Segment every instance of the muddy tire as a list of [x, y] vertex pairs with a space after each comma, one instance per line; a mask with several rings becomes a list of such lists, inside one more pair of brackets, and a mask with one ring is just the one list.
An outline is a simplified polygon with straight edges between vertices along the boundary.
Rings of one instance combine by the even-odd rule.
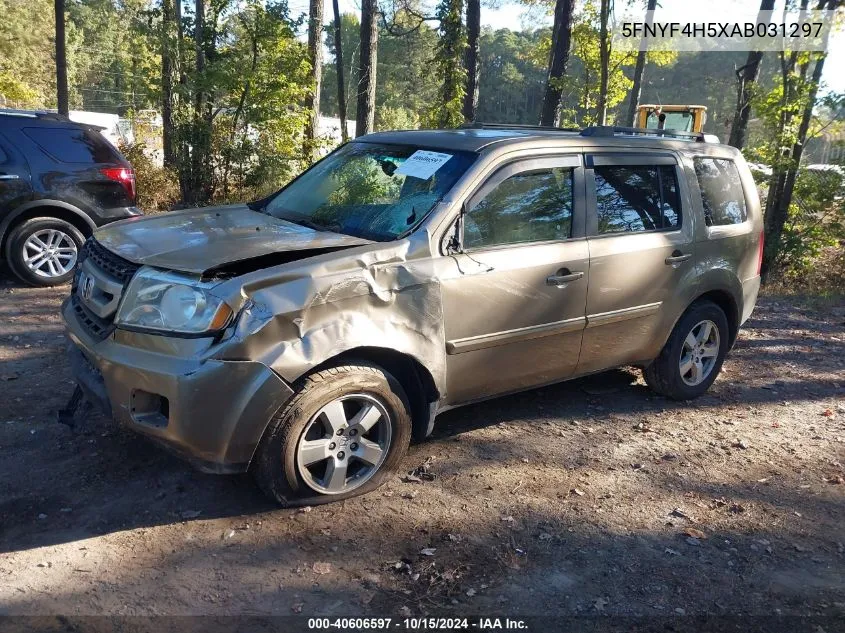
[[730, 334], [726, 315], [720, 307], [709, 301], [699, 301], [690, 306], [677, 323], [659, 356], [643, 370], [645, 381], [651, 389], [661, 395], [677, 400], [687, 400], [695, 398], [706, 392], [718, 376], [730, 344]]
[[28, 285], [42, 287], [61, 285], [70, 281], [73, 276], [79, 252], [85, 239], [81, 232], [74, 226], [62, 219], [50, 217], [38, 217], [27, 220], [14, 228], [8, 237], [6, 244], [6, 257], [11, 271], [22, 281]]
[[391, 374], [374, 364], [360, 362], [326, 368], [308, 375], [297, 383], [294, 396], [271, 420], [258, 447], [251, 471], [261, 489], [273, 500], [285, 507], [321, 504], [345, 499], [372, 491], [397, 470], [409, 444], [411, 432], [410, 406], [403, 388]]

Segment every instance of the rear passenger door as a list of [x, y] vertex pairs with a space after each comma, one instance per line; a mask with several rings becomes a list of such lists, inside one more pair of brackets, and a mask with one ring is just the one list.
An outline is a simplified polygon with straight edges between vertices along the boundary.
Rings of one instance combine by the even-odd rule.
[[518, 161], [501, 167], [466, 201], [460, 252], [448, 257], [441, 279], [446, 347], [448, 404], [455, 404], [564, 379], [572, 375], [577, 364], [585, 320], [585, 304], [588, 279], [588, 252], [584, 237], [585, 217], [584, 179], [580, 154]]
[[694, 283], [694, 233], [688, 193], [677, 159], [674, 154], [596, 153], [586, 155], [586, 176], [588, 199], [587, 231], [590, 254], [590, 280], [586, 305], [587, 322], [577, 373], [585, 373], [633, 362], [650, 360], [657, 355], [675, 320], [683, 310]]

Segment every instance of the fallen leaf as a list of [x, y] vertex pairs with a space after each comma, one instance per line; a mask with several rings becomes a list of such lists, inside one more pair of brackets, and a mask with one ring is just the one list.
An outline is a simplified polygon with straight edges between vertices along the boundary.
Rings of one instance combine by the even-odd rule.
[[703, 540], [707, 538], [707, 535], [702, 531], [692, 527], [685, 527], [682, 533], [686, 536], [696, 539]]
[[437, 550], [434, 548], [428, 547], [430, 548], [424, 548], [420, 550], [420, 554], [426, 556], [434, 556]]
[[570, 492], [578, 496], [584, 496], [585, 494], [584, 492], [577, 488], [572, 488]]
[[474, 597], [472, 596], [476, 595], [476, 590], [472, 588], [471, 588], [466, 591], [466, 595], [469, 597]]
[[605, 607], [609, 604], [609, 600], [605, 598], [598, 598], [593, 601], [593, 607], [598, 611], [604, 611]]
[[405, 617], [409, 617], [413, 614], [412, 613], [411, 609], [407, 606], [402, 606], [399, 610], [400, 614]]
[[827, 408], [820, 414], [823, 416], [828, 418], [832, 418], [835, 414], [833, 410], [829, 408]]
[[312, 567], [313, 572], [321, 575], [328, 574], [332, 572], [332, 567], [331, 563], [327, 562], [315, 562]]
[[299, 602], [301, 603], [295, 603], [295, 604], [291, 606], [291, 611], [294, 613], [298, 614], [302, 612], [304, 604], [304, 603]]

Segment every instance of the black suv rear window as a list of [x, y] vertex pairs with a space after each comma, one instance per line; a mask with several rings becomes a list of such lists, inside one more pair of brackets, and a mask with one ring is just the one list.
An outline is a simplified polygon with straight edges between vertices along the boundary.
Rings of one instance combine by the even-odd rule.
[[745, 221], [747, 217], [746, 202], [738, 170], [734, 162], [727, 159], [693, 158], [694, 165], [699, 184], [706, 223], [709, 226], [717, 226], [739, 224]]
[[25, 127], [22, 131], [46, 153], [59, 162], [70, 163], [114, 163], [119, 161], [114, 149], [104, 137], [96, 131], [74, 127], [39, 127]]

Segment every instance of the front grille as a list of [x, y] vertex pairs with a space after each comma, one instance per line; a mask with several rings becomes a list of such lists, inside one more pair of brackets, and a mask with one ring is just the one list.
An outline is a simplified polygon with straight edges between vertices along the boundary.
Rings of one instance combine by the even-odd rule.
[[[90, 260], [90, 264], [103, 271], [122, 284], [124, 290], [140, 266], [124, 259], [108, 250], [92, 237], [87, 240], [81, 249], [77, 266], [81, 266], [84, 261]], [[114, 330], [113, 322], [114, 318], [113, 314], [106, 318], [100, 318], [84, 305], [77, 293], [77, 284], [79, 275], [75, 275], [71, 293], [71, 305], [79, 322], [92, 337], [98, 340], [103, 340]]]
[[103, 340], [114, 330], [113, 319], [107, 320], [101, 319], [88, 310], [82, 303], [75, 292], [71, 296], [71, 305], [76, 315], [79, 322], [85, 329], [89, 335], [98, 340]]
[[90, 259], [96, 266], [121, 282], [125, 286], [131, 279], [140, 266], [122, 258], [108, 250], [92, 237], [86, 241], [81, 250], [78, 260], [80, 264], [86, 259]]

